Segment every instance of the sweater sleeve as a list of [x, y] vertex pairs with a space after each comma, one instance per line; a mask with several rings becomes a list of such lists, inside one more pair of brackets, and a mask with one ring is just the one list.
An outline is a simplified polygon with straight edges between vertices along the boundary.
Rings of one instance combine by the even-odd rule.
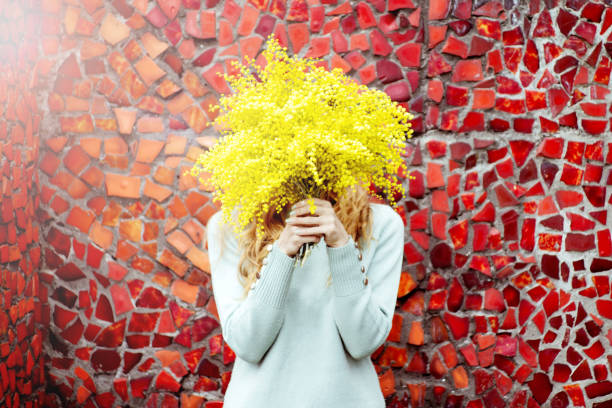
[[[391, 329], [393, 316], [395, 308], [403, 258], [404, 225], [400, 216], [389, 207], [381, 208], [381, 210], [374, 219], [380, 232], [377, 242], [372, 242], [371, 245], [376, 245], [369, 260], [359, 261], [358, 252], [352, 237], [345, 246], [336, 248], [327, 248], [334, 290], [333, 306], [334, 320], [347, 351], [355, 360], [370, 356], [386, 339]], [[368, 279], [368, 284], [364, 285], [364, 274]], [[361, 272], [364, 265], [366, 273]]]
[[[209, 220], [207, 227], [208, 250], [209, 254], [213, 292], [220, 320], [223, 338], [239, 358], [257, 365], [274, 342], [283, 323], [285, 311], [285, 301], [290, 283], [293, 267], [293, 260], [274, 244], [267, 258], [267, 262], [260, 271], [260, 277], [251, 288], [245, 300], [240, 300], [243, 288], [238, 279], [238, 264], [240, 257], [237, 240], [230, 227], [221, 235], [221, 212], [217, 212]], [[221, 241], [224, 234], [223, 249]]]

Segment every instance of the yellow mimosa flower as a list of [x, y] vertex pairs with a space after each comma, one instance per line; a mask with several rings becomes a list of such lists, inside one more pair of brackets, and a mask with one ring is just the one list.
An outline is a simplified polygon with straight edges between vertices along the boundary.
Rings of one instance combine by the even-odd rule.
[[[411, 123], [412, 115], [381, 91], [359, 84], [347, 76], [338, 68], [328, 71], [316, 65], [319, 59], [290, 57], [271, 34], [262, 53], [266, 65], [261, 67], [248, 57], [245, 66], [233, 61], [238, 75], [223, 75], [231, 86], [233, 93], [222, 97], [212, 111], [220, 111], [213, 124], [223, 135], [216, 144], [198, 158], [189, 173], [196, 177], [205, 172], [207, 186], [212, 188], [215, 201], [221, 202], [225, 221], [233, 225], [238, 234], [248, 223], [255, 221], [258, 225], [258, 233], [263, 232], [263, 217], [271, 207], [278, 213], [288, 204], [326, 192], [342, 195], [347, 188], [359, 184], [368, 189], [371, 183], [380, 188], [389, 198], [391, 205], [395, 205], [394, 193], [404, 194], [397, 176], [400, 167], [406, 173], [406, 164], [400, 154], [404, 149], [406, 139], [412, 136]], [[310, 200], [309, 210], [314, 214], [314, 201]]]

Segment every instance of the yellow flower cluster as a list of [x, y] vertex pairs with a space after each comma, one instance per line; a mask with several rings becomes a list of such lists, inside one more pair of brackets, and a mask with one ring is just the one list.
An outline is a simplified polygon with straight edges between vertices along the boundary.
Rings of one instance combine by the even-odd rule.
[[[200, 181], [214, 188], [213, 197], [221, 202], [225, 221], [233, 225], [238, 233], [253, 220], [258, 224], [258, 234], [263, 233], [263, 217], [271, 207], [280, 213], [285, 206], [325, 191], [342, 195], [347, 188], [359, 184], [368, 189], [370, 182], [379, 187], [389, 197], [393, 197], [393, 192], [404, 194], [397, 176], [398, 168], [407, 169], [400, 154], [412, 132], [409, 121], [413, 116], [382, 92], [357, 83], [337, 68], [330, 71], [316, 65], [318, 59], [290, 57], [271, 34], [262, 53], [266, 62], [263, 68], [247, 57], [247, 65], [234, 64], [239, 73], [233, 76], [223, 75], [233, 89], [233, 94], [222, 97], [215, 109], [222, 109], [214, 123], [224, 136], [210, 150], [200, 156], [191, 170], [191, 174], [197, 177], [204, 171], [209, 178], [200, 177]], [[231, 218], [236, 209], [237, 223]]]

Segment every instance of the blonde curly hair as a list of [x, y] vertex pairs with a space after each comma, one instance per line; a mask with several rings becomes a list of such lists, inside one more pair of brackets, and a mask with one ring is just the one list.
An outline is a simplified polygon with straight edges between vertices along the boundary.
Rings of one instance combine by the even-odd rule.
[[[253, 283], [257, 280], [256, 275], [263, 265], [263, 260], [268, 254], [266, 246], [273, 243], [277, 240], [285, 226], [285, 221], [289, 211], [288, 205], [281, 214], [276, 213], [273, 208], [264, 216], [264, 233], [259, 240], [256, 233], [257, 225], [253, 221], [243, 230], [238, 238], [238, 244], [241, 255], [237, 273], [238, 279], [243, 287], [242, 299], [246, 298]], [[354, 191], [350, 188], [337, 200], [337, 196], [320, 197], [331, 202], [337, 216], [344, 226], [346, 231], [361, 248], [369, 244], [372, 231], [372, 210], [369, 205], [370, 197], [367, 190], [357, 184]], [[225, 223], [221, 229], [222, 234], [227, 233], [232, 228]], [[223, 234], [220, 238], [222, 252], [224, 239]], [[331, 273], [327, 281], [327, 286], [331, 285]]]

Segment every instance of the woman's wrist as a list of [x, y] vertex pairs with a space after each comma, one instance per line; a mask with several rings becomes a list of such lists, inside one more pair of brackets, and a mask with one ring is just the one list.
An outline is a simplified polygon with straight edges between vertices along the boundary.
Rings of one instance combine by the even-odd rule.
[[280, 240], [276, 240], [273, 245], [275, 245], [279, 250], [281, 252], [286, 256], [290, 258], [294, 258], [295, 256], [295, 254], [291, 254], [291, 252], [289, 248], [286, 248]]
[[350, 239], [350, 235], [349, 234], [345, 234], [347, 235], [342, 239], [338, 241], [334, 242], [331, 243], [327, 242], [327, 246], [333, 248], [338, 248], [347, 245]]

